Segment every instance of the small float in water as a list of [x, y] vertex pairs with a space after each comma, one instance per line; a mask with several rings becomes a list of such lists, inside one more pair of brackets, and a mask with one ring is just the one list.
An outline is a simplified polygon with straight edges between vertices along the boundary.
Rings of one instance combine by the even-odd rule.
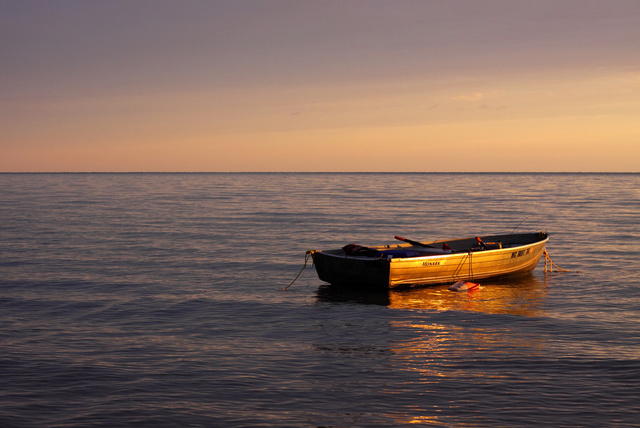
[[459, 281], [454, 284], [448, 287], [448, 290], [456, 292], [466, 291], [470, 291], [479, 290], [481, 287], [479, 283], [476, 283], [468, 281]]

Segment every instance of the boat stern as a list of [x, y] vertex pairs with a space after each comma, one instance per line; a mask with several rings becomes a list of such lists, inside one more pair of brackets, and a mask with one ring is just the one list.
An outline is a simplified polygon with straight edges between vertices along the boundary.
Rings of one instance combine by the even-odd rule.
[[313, 261], [318, 275], [321, 280], [335, 285], [352, 286], [356, 287], [363, 286], [370, 288], [378, 287], [385, 288], [389, 286], [390, 261], [386, 259], [367, 257], [354, 257], [343, 254], [337, 254], [339, 251], [317, 251], [312, 253]]

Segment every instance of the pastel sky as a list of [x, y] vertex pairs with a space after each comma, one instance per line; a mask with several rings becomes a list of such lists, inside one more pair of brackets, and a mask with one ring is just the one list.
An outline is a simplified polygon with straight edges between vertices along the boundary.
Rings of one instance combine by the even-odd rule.
[[0, 0], [0, 172], [81, 171], [528, 171], [640, 172], [640, 0], [386, 0], [227, 0], [223, 1], [109, 0]]

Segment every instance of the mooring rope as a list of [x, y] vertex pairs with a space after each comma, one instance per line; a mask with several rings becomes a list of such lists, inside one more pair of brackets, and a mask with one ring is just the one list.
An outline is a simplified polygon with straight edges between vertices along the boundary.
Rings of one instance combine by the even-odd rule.
[[309, 259], [316, 251], [317, 250], [309, 250], [305, 252], [305, 259], [304, 264], [297, 276], [294, 279], [291, 283], [284, 288], [283, 287], [283, 291], [290, 287], [298, 278], [306, 267]]
[[583, 273], [580, 271], [572, 271], [560, 268], [558, 265], [553, 262], [545, 249], [543, 253], [545, 257], [545, 273], [548, 272], [553, 273], [553, 266], [554, 266], [561, 271], [566, 272]]

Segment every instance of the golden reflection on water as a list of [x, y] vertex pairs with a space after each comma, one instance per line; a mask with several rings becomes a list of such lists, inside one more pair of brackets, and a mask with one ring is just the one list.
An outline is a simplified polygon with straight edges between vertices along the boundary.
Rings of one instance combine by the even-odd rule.
[[447, 285], [423, 287], [388, 291], [375, 291], [345, 288], [325, 284], [318, 289], [318, 301], [324, 301], [382, 305], [394, 309], [449, 311], [470, 311], [483, 312], [489, 314], [506, 314], [533, 317], [545, 316], [543, 307], [547, 294], [547, 276], [541, 279], [531, 274], [521, 276], [481, 281], [481, 288], [470, 291], [455, 292], [449, 291]]
[[[393, 330], [413, 333], [410, 340], [395, 344], [391, 350], [393, 365], [414, 373], [414, 383], [420, 384], [426, 394], [437, 394], [443, 384], [467, 381], [488, 386], [500, 384], [508, 380], [508, 375], [493, 365], [484, 366], [481, 361], [488, 356], [491, 360], [506, 361], [520, 357], [527, 358], [533, 355], [543, 355], [545, 347], [539, 337], [518, 333], [503, 317], [494, 322], [490, 319], [483, 319], [477, 324], [463, 318], [453, 322], [440, 322], [431, 317], [389, 321]], [[389, 307], [400, 310], [451, 311], [471, 311], [494, 315], [514, 315], [528, 317], [544, 316], [544, 303], [546, 296], [546, 280], [542, 281], [532, 275], [505, 280], [483, 281], [481, 290], [466, 292], [453, 292], [442, 286], [402, 291], [389, 293]], [[438, 417], [438, 407], [409, 408], [390, 416], [400, 425], [416, 424], [434, 426], [449, 425]]]
[[409, 418], [405, 420], [400, 421], [401, 423], [406, 424], [418, 424], [428, 426], [448, 426], [448, 424], [443, 422], [439, 421], [437, 416], [414, 416], [416, 417]]
[[[467, 382], [476, 389], [490, 389], [513, 381], [511, 372], [502, 370], [502, 364], [483, 364], [487, 360], [507, 363], [512, 359], [529, 358], [533, 355], [544, 356], [545, 345], [541, 338], [521, 336], [507, 324], [496, 326], [464, 326], [435, 323], [427, 321], [423, 324], [410, 321], [390, 321], [392, 330], [415, 332], [414, 339], [395, 344], [390, 349], [390, 364], [394, 367], [411, 373], [411, 386], [405, 385], [406, 389], [419, 390], [425, 397], [440, 396], [452, 385], [458, 385]], [[452, 397], [450, 401], [440, 402], [436, 405], [426, 400], [424, 406], [399, 408], [397, 413], [387, 414], [399, 426], [411, 424], [422, 424], [430, 426], [451, 426], [449, 418], [439, 415], [442, 406], [453, 407], [474, 404], [474, 397]], [[385, 392], [392, 395], [398, 392], [392, 389]]]
[[[507, 362], [514, 358], [529, 358], [533, 355], [543, 356], [545, 352], [545, 344], [540, 336], [528, 334], [520, 328], [511, 325], [510, 318], [502, 315], [522, 317], [545, 317], [544, 309], [547, 292], [547, 278], [540, 279], [531, 273], [524, 276], [480, 281], [482, 286], [478, 291], [450, 292], [447, 285], [374, 293], [347, 291], [329, 286], [321, 288], [318, 292], [319, 300], [326, 301], [382, 305], [395, 310], [416, 312], [416, 316], [403, 317], [389, 320], [390, 329], [403, 339], [388, 344], [388, 352], [383, 353], [389, 360], [389, 364], [399, 370], [410, 372], [410, 385], [390, 385], [384, 392], [391, 395], [404, 393], [405, 388], [422, 390], [423, 397], [440, 396], [447, 385], [470, 381], [481, 389], [501, 384], [508, 380], [509, 375], [502, 370], [502, 364], [483, 364], [483, 360]], [[426, 400], [424, 406], [407, 406], [387, 415], [399, 425], [450, 426], [450, 419], [441, 415], [439, 406], [453, 406], [464, 405], [458, 397], [456, 402], [435, 404]], [[471, 315], [466, 313], [472, 312], [500, 316], [495, 318]], [[453, 317], [438, 314], [444, 312], [454, 312]]]
[[506, 280], [482, 281], [480, 289], [471, 291], [455, 292], [449, 291], [447, 286], [441, 286], [395, 291], [389, 292], [389, 307], [397, 309], [424, 309], [442, 311], [474, 311], [492, 314], [507, 314], [533, 317], [544, 316], [543, 305], [546, 295], [546, 283], [531, 274]]

